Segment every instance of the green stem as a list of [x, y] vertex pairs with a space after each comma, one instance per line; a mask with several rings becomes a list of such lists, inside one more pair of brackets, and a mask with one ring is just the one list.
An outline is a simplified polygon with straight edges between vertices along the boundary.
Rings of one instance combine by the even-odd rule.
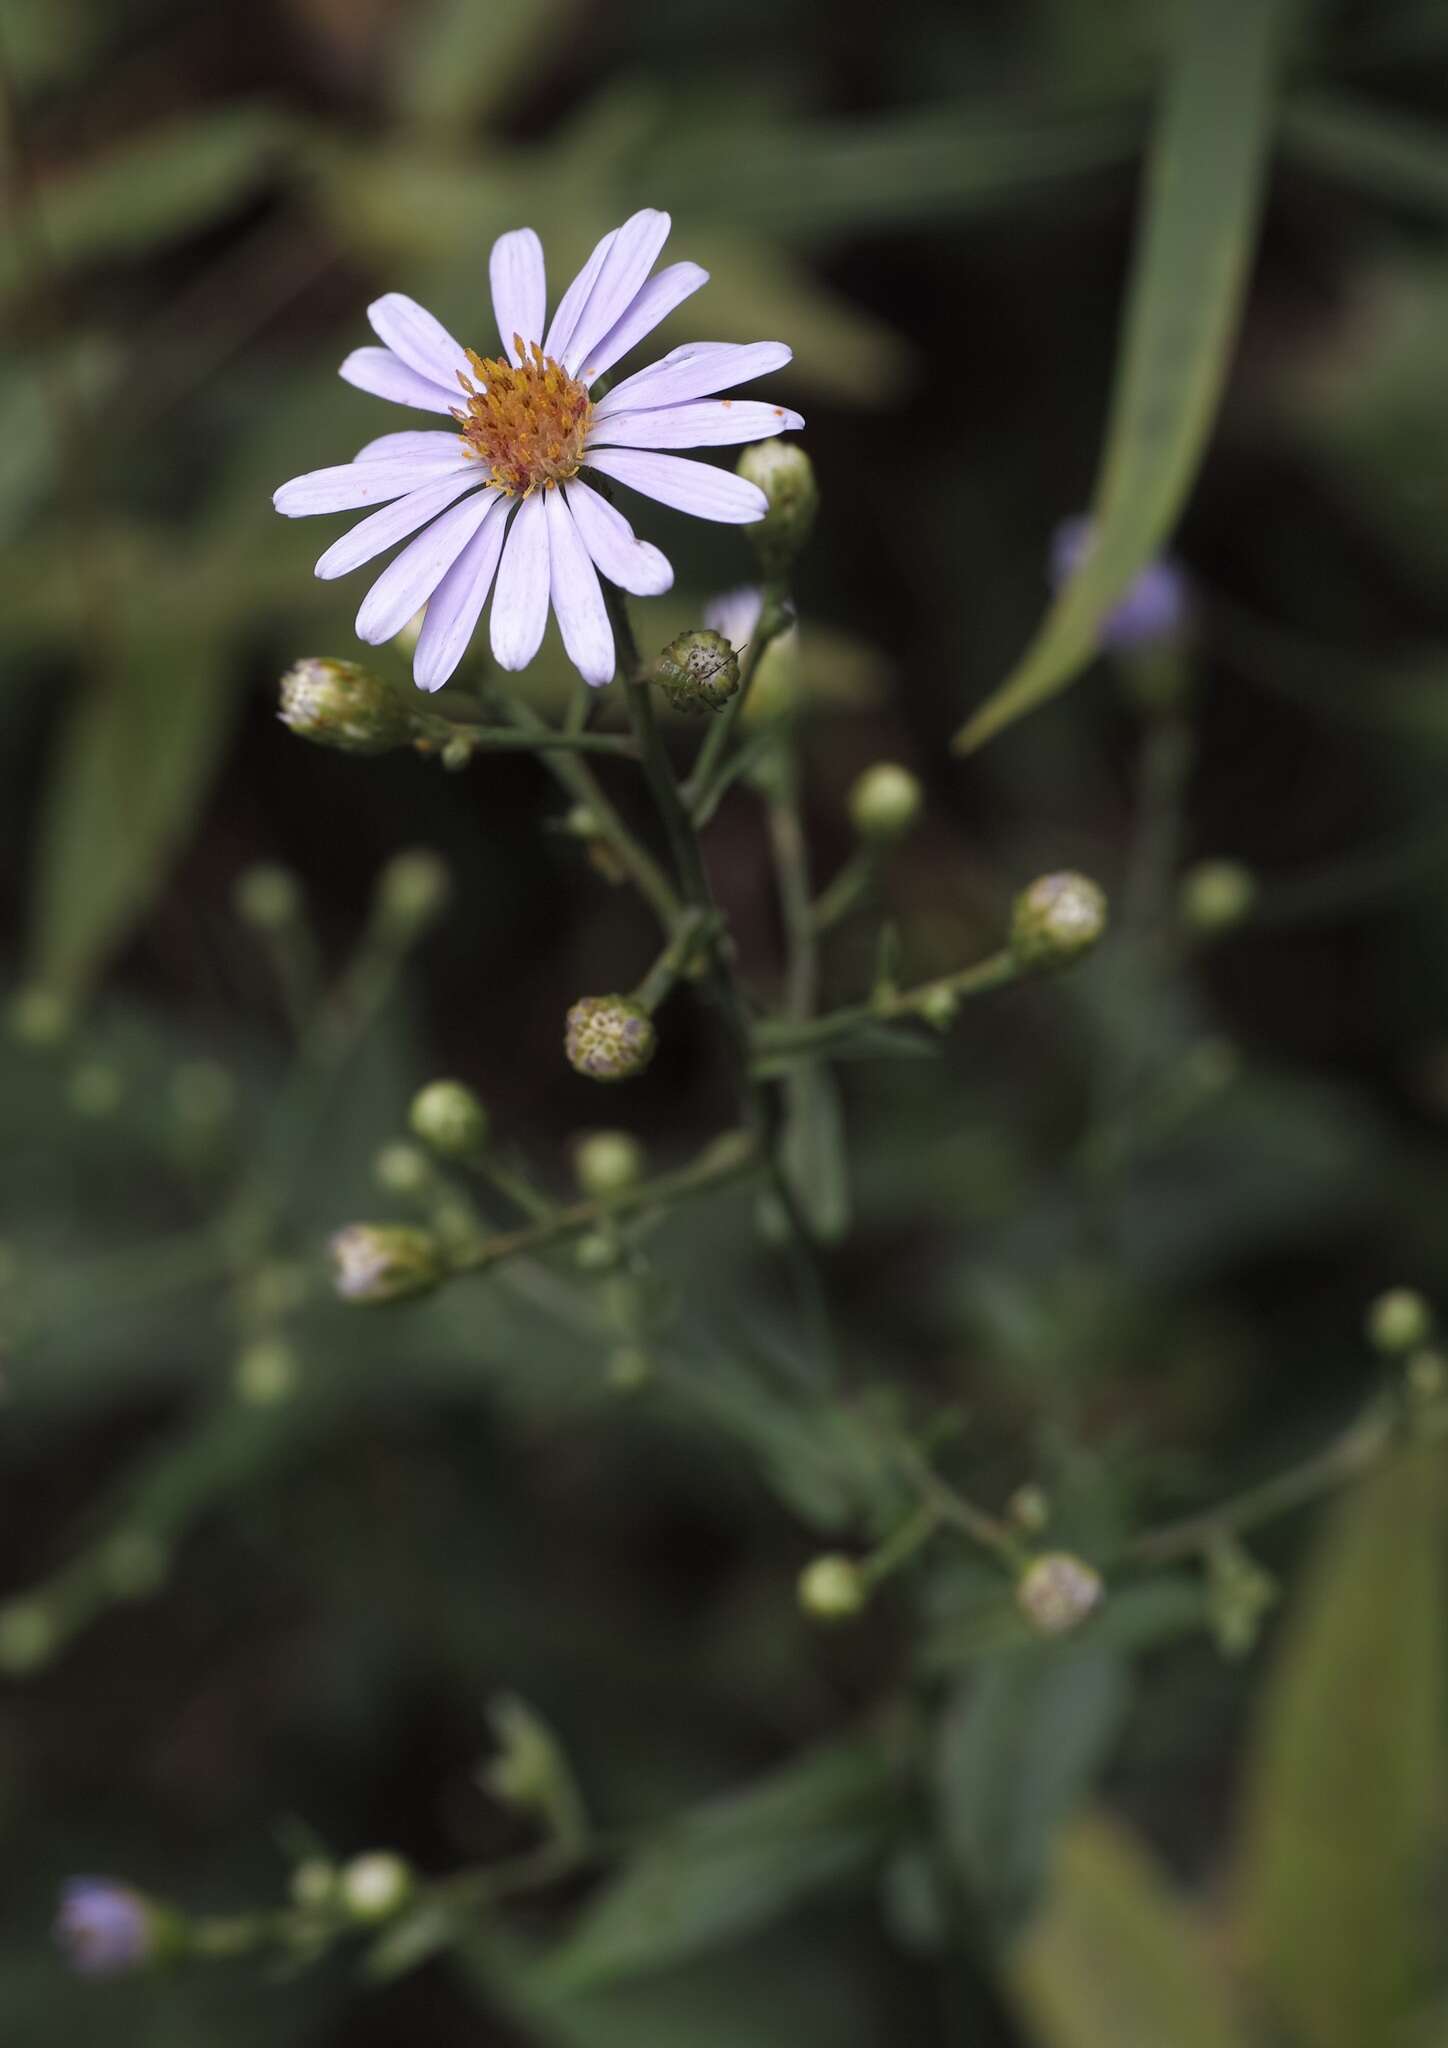
[[541, 720], [542, 731], [525, 731], [505, 726], [478, 726], [424, 714], [417, 720], [426, 744], [440, 746], [460, 738], [476, 753], [534, 752], [540, 754], [591, 754], [638, 760], [638, 746], [625, 736], [550, 728]]
[[1007, 948], [970, 967], [902, 991], [888, 992], [872, 1002], [846, 1007], [802, 1024], [787, 1020], [766, 1020], [755, 1027], [753, 1038], [756, 1057], [772, 1060], [819, 1052], [846, 1040], [871, 1025], [926, 1017], [932, 1002], [948, 997], [965, 998], [1010, 985], [1028, 971]]
[[723, 767], [754, 681], [769, 645], [787, 629], [790, 619], [785, 586], [773, 583], [765, 587], [759, 620], [741, 670], [740, 687], [708, 729], [682, 793], [696, 830], [708, 822], [728, 781]]
[[632, 999], [652, 1014], [661, 1005], [680, 978], [687, 974], [708, 944], [720, 934], [721, 922], [717, 915], [696, 907], [691, 907], [682, 913], [674, 935], [632, 994]]
[[868, 842], [857, 848], [815, 900], [812, 913], [814, 930], [820, 934], [832, 929], [863, 904], [873, 888], [879, 873], [880, 859], [878, 846]]

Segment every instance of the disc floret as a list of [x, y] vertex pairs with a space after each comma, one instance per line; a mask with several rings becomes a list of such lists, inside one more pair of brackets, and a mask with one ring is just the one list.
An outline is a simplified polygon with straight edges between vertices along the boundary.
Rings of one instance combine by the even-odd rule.
[[494, 484], [506, 494], [524, 499], [540, 488], [552, 489], [576, 475], [583, 463], [592, 407], [587, 388], [533, 342], [526, 345], [518, 335], [513, 336], [516, 364], [501, 358], [483, 359], [472, 348], [466, 351], [473, 375], [457, 372], [466, 405], [452, 409], [467, 449], [487, 466]]

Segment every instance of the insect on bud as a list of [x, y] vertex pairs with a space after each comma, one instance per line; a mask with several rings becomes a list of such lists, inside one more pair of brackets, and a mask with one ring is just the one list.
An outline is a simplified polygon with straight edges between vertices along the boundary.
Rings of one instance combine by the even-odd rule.
[[907, 768], [893, 762], [879, 762], [865, 770], [854, 783], [849, 796], [849, 813], [855, 831], [862, 840], [880, 843], [896, 841], [908, 835], [919, 819], [923, 806], [923, 790], [917, 777]]
[[1035, 1632], [1049, 1637], [1064, 1634], [1076, 1629], [1093, 1613], [1104, 1597], [1104, 1584], [1099, 1574], [1086, 1562], [1067, 1552], [1045, 1552], [1035, 1558], [1020, 1575], [1015, 1589], [1018, 1607]]
[[644, 1175], [647, 1163], [646, 1153], [638, 1140], [625, 1131], [603, 1130], [589, 1133], [577, 1141], [573, 1156], [574, 1173], [580, 1190], [589, 1197], [599, 1199], [622, 1193], [637, 1185]]
[[771, 438], [745, 446], [735, 466], [739, 475], [759, 488], [769, 502], [765, 516], [745, 529], [767, 574], [774, 576], [789, 568], [811, 536], [819, 505], [819, 492], [811, 460], [797, 441]]
[[818, 1621], [834, 1623], [850, 1619], [862, 1612], [868, 1603], [870, 1592], [868, 1579], [857, 1562], [843, 1553], [824, 1553], [812, 1560], [801, 1573], [797, 1583], [797, 1593], [800, 1605], [806, 1614]]
[[415, 1135], [443, 1157], [461, 1162], [474, 1158], [485, 1149], [489, 1132], [489, 1115], [477, 1095], [461, 1081], [443, 1079], [427, 1085], [414, 1097], [409, 1114], [410, 1127]]
[[428, 1292], [440, 1283], [446, 1271], [440, 1248], [431, 1233], [413, 1226], [357, 1223], [338, 1231], [330, 1241], [335, 1290], [341, 1299], [367, 1305], [398, 1301]]
[[1373, 1301], [1367, 1315], [1367, 1333], [1372, 1347], [1384, 1355], [1395, 1356], [1415, 1351], [1426, 1345], [1432, 1333], [1433, 1317], [1429, 1304], [1419, 1292], [1404, 1286], [1386, 1291]]
[[654, 664], [652, 678], [675, 710], [690, 717], [721, 710], [740, 688], [740, 671], [737, 653], [724, 636], [708, 627], [686, 630], [664, 648]]
[[358, 663], [314, 656], [297, 661], [281, 678], [279, 719], [294, 733], [317, 744], [359, 754], [377, 754], [410, 745], [417, 733], [417, 720], [400, 691]]
[[1181, 880], [1178, 899], [1180, 917], [1189, 929], [1205, 936], [1216, 935], [1242, 923], [1252, 910], [1257, 894], [1256, 878], [1245, 865], [1231, 860], [1209, 860], [1198, 863], [1187, 870]]
[[596, 1081], [613, 1083], [632, 1078], [645, 1071], [653, 1058], [657, 1042], [654, 1026], [645, 1008], [629, 998], [616, 994], [581, 998], [571, 1006], [566, 1017], [565, 1050], [569, 1062], [578, 1073]]
[[1068, 964], [1096, 946], [1107, 925], [1107, 898], [1097, 884], [1080, 873], [1065, 871], [1040, 876], [1014, 899], [1009, 944], [1020, 965], [1040, 969]]

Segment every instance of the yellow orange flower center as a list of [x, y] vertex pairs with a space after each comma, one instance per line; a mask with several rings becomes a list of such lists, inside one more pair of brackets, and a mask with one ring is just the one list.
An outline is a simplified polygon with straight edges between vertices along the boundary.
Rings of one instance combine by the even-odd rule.
[[486, 463], [497, 486], [510, 495], [526, 497], [540, 488], [552, 488], [576, 474], [582, 464], [592, 408], [587, 389], [533, 343], [525, 345], [515, 334], [513, 347], [522, 360], [516, 365], [502, 359], [483, 359], [470, 349], [466, 352], [474, 375], [458, 374], [466, 405], [452, 409], [468, 451]]

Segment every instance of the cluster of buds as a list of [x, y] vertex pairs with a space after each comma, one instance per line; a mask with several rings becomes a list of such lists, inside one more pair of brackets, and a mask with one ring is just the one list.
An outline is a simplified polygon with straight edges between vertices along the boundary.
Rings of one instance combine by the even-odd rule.
[[674, 710], [690, 717], [721, 711], [740, 688], [740, 667], [735, 649], [722, 634], [710, 628], [693, 628], [679, 635], [659, 653], [650, 678], [659, 687]]

